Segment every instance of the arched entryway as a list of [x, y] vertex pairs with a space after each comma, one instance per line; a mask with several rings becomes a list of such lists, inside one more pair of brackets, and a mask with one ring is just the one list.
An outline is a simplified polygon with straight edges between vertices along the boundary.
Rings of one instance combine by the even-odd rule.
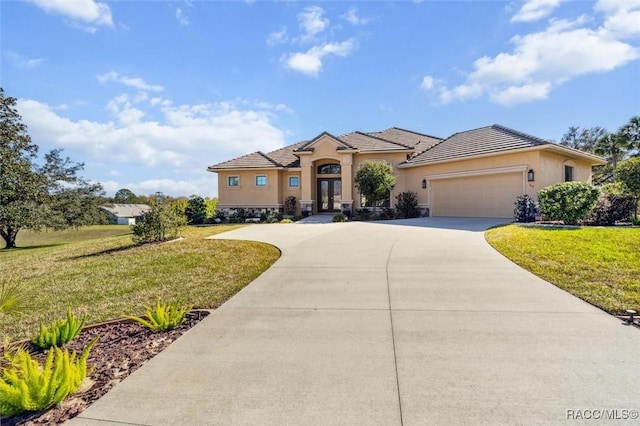
[[337, 163], [326, 163], [318, 166], [316, 171], [317, 189], [317, 209], [318, 213], [331, 212], [340, 212], [342, 208], [342, 192], [341, 165]]

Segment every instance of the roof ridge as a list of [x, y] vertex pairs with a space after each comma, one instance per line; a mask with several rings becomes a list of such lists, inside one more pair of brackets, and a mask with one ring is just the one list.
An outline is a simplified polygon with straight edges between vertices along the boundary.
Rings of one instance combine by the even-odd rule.
[[336, 136], [326, 131], [323, 131], [322, 133], [310, 140], [299, 148], [293, 151], [295, 152], [306, 149], [308, 145], [312, 144], [323, 136], [328, 136], [338, 141], [347, 147], [351, 149], [357, 149], [345, 141], [341, 139], [341, 137]]
[[261, 151], [257, 151], [258, 154], [262, 156], [266, 159], [273, 163], [275, 165], [279, 167], [283, 167], [285, 166], [271, 158], [266, 154]]
[[489, 127], [500, 130], [521, 137], [532, 140], [533, 141], [540, 145], [552, 143], [552, 142], [545, 140], [541, 138], [530, 135], [526, 133], [515, 130], [499, 124], [495, 124]]
[[369, 137], [383, 141], [389, 143], [401, 146], [405, 148], [413, 148], [412, 146], [406, 145], [399, 142], [392, 141], [384, 138], [359, 131], [354, 131], [356, 132], [351, 132], [354, 133], [361, 134], [361, 135]]
[[405, 132], [414, 134], [428, 137], [436, 139], [444, 140], [444, 138], [439, 137], [411, 130], [395, 126], [385, 130], [395, 129], [398, 130]]

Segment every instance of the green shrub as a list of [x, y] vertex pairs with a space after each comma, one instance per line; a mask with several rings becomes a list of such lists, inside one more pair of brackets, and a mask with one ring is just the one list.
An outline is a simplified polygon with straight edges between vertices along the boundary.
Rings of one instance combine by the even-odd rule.
[[291, 216], [295, 215], [297, 207], [297, 200], [295, 196], [289, 196], [285, 199], [284, 206], [284, 211], [286, 215], [291, 215]]
[[410, 191], [406, 191], [401, 193], [396, 196], [396, 202], [395, 207], [399, 218], [414, 218], [419, 217], [418, 198], [417, 192]]
[[56, 347], [50, 350], [42, 367], [26, 350], [20, 349], [8, 356], [9, 364], [0, 374], [0, 416], [13, 416], [24, 412], [38, 411], [60, 402], [77, 390], [90, 372], [87, 368], [87, 361], [90, 352], [97, 339], [97, 337], [87, 345], [78, 360], [75, 351], [71, 353]]
[[583, 182], [564, 182], [547, 187], [541, 190], [538, 194], [540, 209], [543, 219], [548, 220], [557, 220], [562, 221], [566, 224], [576, 224], [581, 220], [587, 218], [598, 199], [599, 194], [599, 190], [588, 184]]
[[73, 340], [80, 332], [86, 320], [86, 315], [79, 321], [68, 308], [66, 320], [60, 320], [46, 327], [41, 320], [40, 324], [40, 328], [38, 333], [32, 339], [33, 344], [42, 349], [46, 349], [52, 347], [59, 347]]
[[128, 316], [126, 317], [140, 323], [154, 332], [159, 332], [171, 330], [179, 326], [184, 323], [187, 313], [192, 309], [189, 307], [180, 307], [177, 302], [169, 304], [163, 304], [159, 301], [157, 301], [155, 308], [146, 307], [146, 319], [140, 317]]
[[613, 195], [624, 195], [626, 189], [623, 183], [621, 182], [617, 182], [613, 183], [609, 183], [602, 185], [600, 189], [602, 194]]
[[289, 224], [294, 222], [290, 219], [286, 218], [280, 221], [281, 224]]
[[620, 221], [628, 221], [632, 219], [636, 204], [636, 201], [634, 197], [629, 195], [618, 195], [602, 194], [592, 212], [591, 219], [596, 225], [612, 225]]
[[333, 216], [332, 221], [333, 222], [344, 222], [348, 221], [348, 217], [346, 215], [342, 214], [340, 214]]
[[361, 208], [363, 209], [356, 209], [356, 215], [358, 220], [367, 221], [371, 219], [372, 218], [372, 214], [370, 210], [366, 208]]
[[182, 227], [186, 225], [186, 218], [180, 215], [168, 204], [155, 204], [150, 211], [143, 215], [132, 228], [134, 242], [140, 244], [163, 241], [178, 237]]
[[535, 202], [530, 196], [525, 194], [517, 197], [515, 203], [516, 207], [514, 210], [514, 219], [518, 222], [526, 223], [530, 222], [534, 222], [536, 219], [537, 207]]

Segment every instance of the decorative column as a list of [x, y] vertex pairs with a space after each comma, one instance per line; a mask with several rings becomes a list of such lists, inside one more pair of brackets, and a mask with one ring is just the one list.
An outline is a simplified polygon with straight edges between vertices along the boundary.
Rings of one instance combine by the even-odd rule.
[[300, 183], [301, 187], [301, 201], [300, 199], [301, 213], [304, 216], [308, 216], [313, 214], [313, 203], [312, 195], [313, 175], [312, 171], [313, 163], [308, 155], [300, 155], [301, 173], [301, 179]]
[[342, 191], [341, 212], [350, 216], [353, 214], [353, 195], [352, 191], [353, 183], [353, 173], [352, 169], [353, 161], [353, 153], [345, 153], [340, 156], [341, 170]]

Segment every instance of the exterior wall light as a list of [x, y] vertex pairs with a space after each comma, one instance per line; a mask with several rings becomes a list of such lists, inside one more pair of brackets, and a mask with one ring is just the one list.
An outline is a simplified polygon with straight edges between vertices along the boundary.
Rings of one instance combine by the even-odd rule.
[[527, 179], [529, 182], [533, 182], [535, 179], [535, 175], [533, 169], [529, 169], [529, 170], [527, 174]]
[[427, 187], [427, 183], [426, 179], [423, 179], [421, 185], [423, 189], [426, 189]]

